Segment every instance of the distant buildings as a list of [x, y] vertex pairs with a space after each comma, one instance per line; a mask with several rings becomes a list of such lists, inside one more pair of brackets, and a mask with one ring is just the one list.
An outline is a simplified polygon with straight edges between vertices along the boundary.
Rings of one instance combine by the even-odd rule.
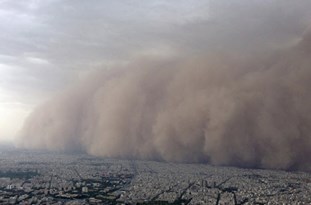
[[82, 187], [82, 193], [88, 193], [88, 187]]
[[[254, 204], [258, 203], [265, 204], [311, 204], [311, 186], [310, 173], [261, 170], [252, 170], [227, 167], [217, 167], [199, 164], [180, 164], [143, 161], [136, 161], [104, 159], [95, 158], [87, 155], [69, 155], [61, 154], [25, 152], [21, 153], [15, 152], [10, 154], [2, 153], [0, 157], [1, 164], [0, 171], [1, 175], [0, 180], [0, 204], [116, 204], [132, 204], [153, 201], [184, 204]], [[5, 174], [9, 173], [10, 177]]]

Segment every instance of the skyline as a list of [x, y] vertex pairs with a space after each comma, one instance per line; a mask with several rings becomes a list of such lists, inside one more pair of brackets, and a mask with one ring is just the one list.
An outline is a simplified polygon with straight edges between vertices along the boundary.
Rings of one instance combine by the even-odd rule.
[[150, 1], [134, 0], [0, 0], [0, 200], [0, 204], [105, 204], [109, 205], [134, 204], [138, 205], [157, 204], [177, 205], [222, 204], [311, 204], [311, 11], [311, 0], [190, 0], [154, 0]]

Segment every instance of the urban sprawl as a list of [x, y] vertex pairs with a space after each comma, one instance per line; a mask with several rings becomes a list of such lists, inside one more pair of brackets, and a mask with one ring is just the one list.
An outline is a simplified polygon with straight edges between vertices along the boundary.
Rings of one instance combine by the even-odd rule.
[[6, 150], [0, 152], [0, 204], [109, 204], [219, 204], [311, 204], [311, 179], [310, 174], [303, 172], [292, 172], [235, 168], [231, 167], [218, 167], [205, 164], [188, 164], [133, 160], [105, 159], [82, 154], [71, 154]]

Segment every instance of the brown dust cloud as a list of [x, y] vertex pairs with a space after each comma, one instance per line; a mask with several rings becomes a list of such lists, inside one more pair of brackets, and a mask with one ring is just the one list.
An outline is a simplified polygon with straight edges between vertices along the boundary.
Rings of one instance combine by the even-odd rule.
[[206, 163], [244, 167], [294, 170], [310, 170], [311, 159], [311, 33], [305, 30], [300, 38], [279, 49], [272, 49], [267, 52], [260, 51], [245, 55], [238, 50], [211, 52], [168, 57], [151, 56], [139, 57], [126, 64], [112, 66], [108, 69], [98, 69], [66, 90], [58, 94], [39, 106], [29, 115], [17, 137], [17, 146], [25, 148], [61, 151], [81, 151], [95, 156], [131, 159], [142, 159], [192, 163]]
[[97, 71], [79, 83], [35, 109], [28, 118], [19, 134], [19, 146], [30, 148], [41, 148], [51, 150], [81, 150], [93, 155], [109, 157], [148, 159], [183, 162], [208, 162], [218, 165], [235, 165], [239, 166], [284, 169], [300, 168], [304, 170], [311, 160], [311, 35], [307, 34], [298, 44], [286, 50], [267, 56], [256, 56], [252, 59], [224, 56], [209, 56], [187, 59], [141, 59], [128, 65], [101, 71]]

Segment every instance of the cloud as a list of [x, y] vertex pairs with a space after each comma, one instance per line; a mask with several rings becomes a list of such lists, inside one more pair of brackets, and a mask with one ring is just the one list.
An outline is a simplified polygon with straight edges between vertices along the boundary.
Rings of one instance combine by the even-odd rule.
[[308, 91], [311, 78], [309, 43], [310, 34], [306, 34], [303, 40], [294, 46], [268, 55], [255, 55], [251, 58], [244, 59], [238, 55], [210, 55], [198, 57], [159, 59], [155, 58], [143, 59], [122, 67], [98, 71], [70, 89], [37, 108], [28, 118], [20, 134], [19, 145], [23, 147], [56, 150], [76, 150], [99, 156], [128, 158], [151, 159], [185, 162], [208, 162], [212, 164], [281, 169], [307, 169], [310, 162], [309, 158], [311, 143], [310, 133], [311, 121], [311, 112], [310, 108], [311, 96]]
[[[166, 144], [167, 133], [175, 133], [174, 129], [184, 126], [192, 130], [191, 123], [184, 123], [189, 119], [201, 122], [206, 119], [195, 119], [187, 109], [188, 101], [182, 97], [192, 90], [196, 96], [196, 86], [203, 86], [223, 103], [237, 101], [227, 97], [225, 90], [230, 87], [247, 91], [248, 83], [255, 79], [260, 80], [265, 75], [260, 69], [277, 70], [273, 68], [269, 69], [271, 64], [282, 61], [274, 58], [276, 50], [290, 50], [303, 38], [302, 34], [310, 24], [311, 16], [310, 12], [311, 4], [310, 0], [301, 0], [293, 1], [285, 0], [226, 1], [222, 0], [170, 1], [159, 0], [155, 1], [117, 1], [49, 0], [43, 1], [29, 0], [25, 1], [0, 1], [0, 29], [5, 32], [0, 33], [0, 63], [4, 66], [0, 70], [1, 79], [0, 87], [12, 102], [39, 104], [55, 93], [67, 88], [82, 75], [97, 75], [71, 91], [66, 91], [63, 97], [58, 97], [54, 113], [42, 114], [42, 118], [53, 119], [69, 117], [70, 122], [50, 123], [53, 128], [37, 128], [37, 131], [25, 127], [23, 133], [33, 133], [29, 142], [39, 146], [58, 149], [77, 148], [96, 154], [102, 155], [100, 148], [89, 149], [100, 131], [91, 131], [79, 134], [91, 138], [71, 136], [73, 132], [79, 132], [77, 124], [84, 122], [88, 128], [90, 119], [95, 129], [101, 127], [89, 112], [95, 112], [101, 104], [95, 98], [100, 98], [107, 92], [104, 102], [109, 105], [115, 99], [126, 102], [128, 96], [122, 93], [130, 93], [134, 96], [154, 91], [159, 99], [171, 99], [162, 94], [177, 90], [176, 98], [185, 103], [175, 108], [190, 113], [179, 116], [172, 108], [172, 120], [176, 120], [176, 125], [169, 120], [167, 124], [172, 125], [152, 135], [163, 136], [154, 141], [144, 141], [146, 146], [134, 148], [135, 140], [142, 140], [133, 137], [133, 145], [129, 144], [129, 148], [112, 156], [140, 157], [187, 161], [215, 161], [215, 163], [238, 164], [239, 160], [248, 166], [252, 165], [256, 166], [290, 168], [295, 160], [278, 165], [269, 165], [262, 162], [254, 163], [254, 157], [250, 154], [248, 159], [228, 159], [227, 155], [215, 154], [220, 159], [213, 159], [211, 154], [205, 154], [205, 149], [191, 150], [191, 156], [182, 151], [198, 144], [204, 144], [204, 138], [200, 137], [193, 141], [187, 141], [185, 135], [193, 132], [177, 133], [182, 141], [176, 144], [167, 142], [176, 146], [175, 156], [169, 154], [170, 147], [157, 148], [156, 144]], [[159, 112], [158, 108], [169, 109], [169, 102], [159, 102], [156, 97], [141, 95], [154, 100], [157, 107], [147, 106], [154, 114], [144, 115], [145, 111], [138, 111], [147, 121], [143, 131], [128, 130], [132, 133], [147, 133], [153, 127], [163, 127], [157, 122], [151, 122], [147, 120], [165, 118], [165, 113]], [[226, 105], [229, 113], [218, 116], [220, 121], [233, 116], [232, 110], [241, 110], [249, 101], [242, 101], [239, 108], [235, 103]], [[198, 85], [180, 85], [184, 90], [179, 92], [176, 78], [186, 78], [187, 74], [192, 81], [197, 81]], [[72, 99], [80, 100], [82, 96], [96, 104], [89, 107], [81, 105], [73, 106]], [[120, 119], [114, 116], [110, 122], [102, 116], [98, 122], [106, 126], [117, 126]], [[248, 79], [233, 78], [242, 83], [234, 84], [231, 79], [237, 73], [247, 77], [245, 69], [253, 71]], [[193, 113], [207, 112], [201, 106], [205, 105], [205, 98], [195, 97], [201, 104]], [[206, 78], [214, 83], [207, 84], [200, 77], [207, 73], [225, 85], [218, 85], [211, 76]], [[86, 108], [87, 119], [83, 120], [73, 109], [79, 109]], [[270, 96], [260, 83], [254, 81], [254, 87], [258, 83], [259, 93], [264, 92], [263, 96]], [[121, 105], [116, 103], [125, 112], [121, 115], [125, 119], [133, 114]], [[112, 148], [124, 138], [107, 139]], [[208, 100], [217, 109], [222, 109], [220, 101]], [[58, 116], [61, 109], [68, 110], [69, 116]], [[226, 69], [231, 64], [243, 67], [234, 70]], [[112, 135], [121, 135], [122, 128], [118, 132], [108, 128]], [[62, 137], [57, 145], [53, 144], [55, 138]], [[139, 124], [140, 117], [135, 114], [135, 123]], [[139, 90], [131, 84], [148, 88]], [[38, 117], [30, 117], [28, 121], [36, 121]], [[200, 135], [201, 131], [193, 133], [195, 138]], [[114, 76], [119, 76], [116, 81], [109, 79]], [[287, 59], [290, 54], [279, 55]], [[139, 71], [142, 66], [147, 71]], [[40, 140], [38, 135], [46, 136]], [[153, 75], [159, 83], [153, 81]], [[151, 81], [156, 85], [148, 85]], [[109, 116], [111, 111], [105, 111]], [[199, 66], [209, 68], [205, 70]], [[163, 72], [161, 67], [167, 68]]]
[[26, 57], [26, 60], [31, 63], [36, 64], [44, 65], [48, 65], [49, 63], [47, 60], [39, 58], [33, 57]]

